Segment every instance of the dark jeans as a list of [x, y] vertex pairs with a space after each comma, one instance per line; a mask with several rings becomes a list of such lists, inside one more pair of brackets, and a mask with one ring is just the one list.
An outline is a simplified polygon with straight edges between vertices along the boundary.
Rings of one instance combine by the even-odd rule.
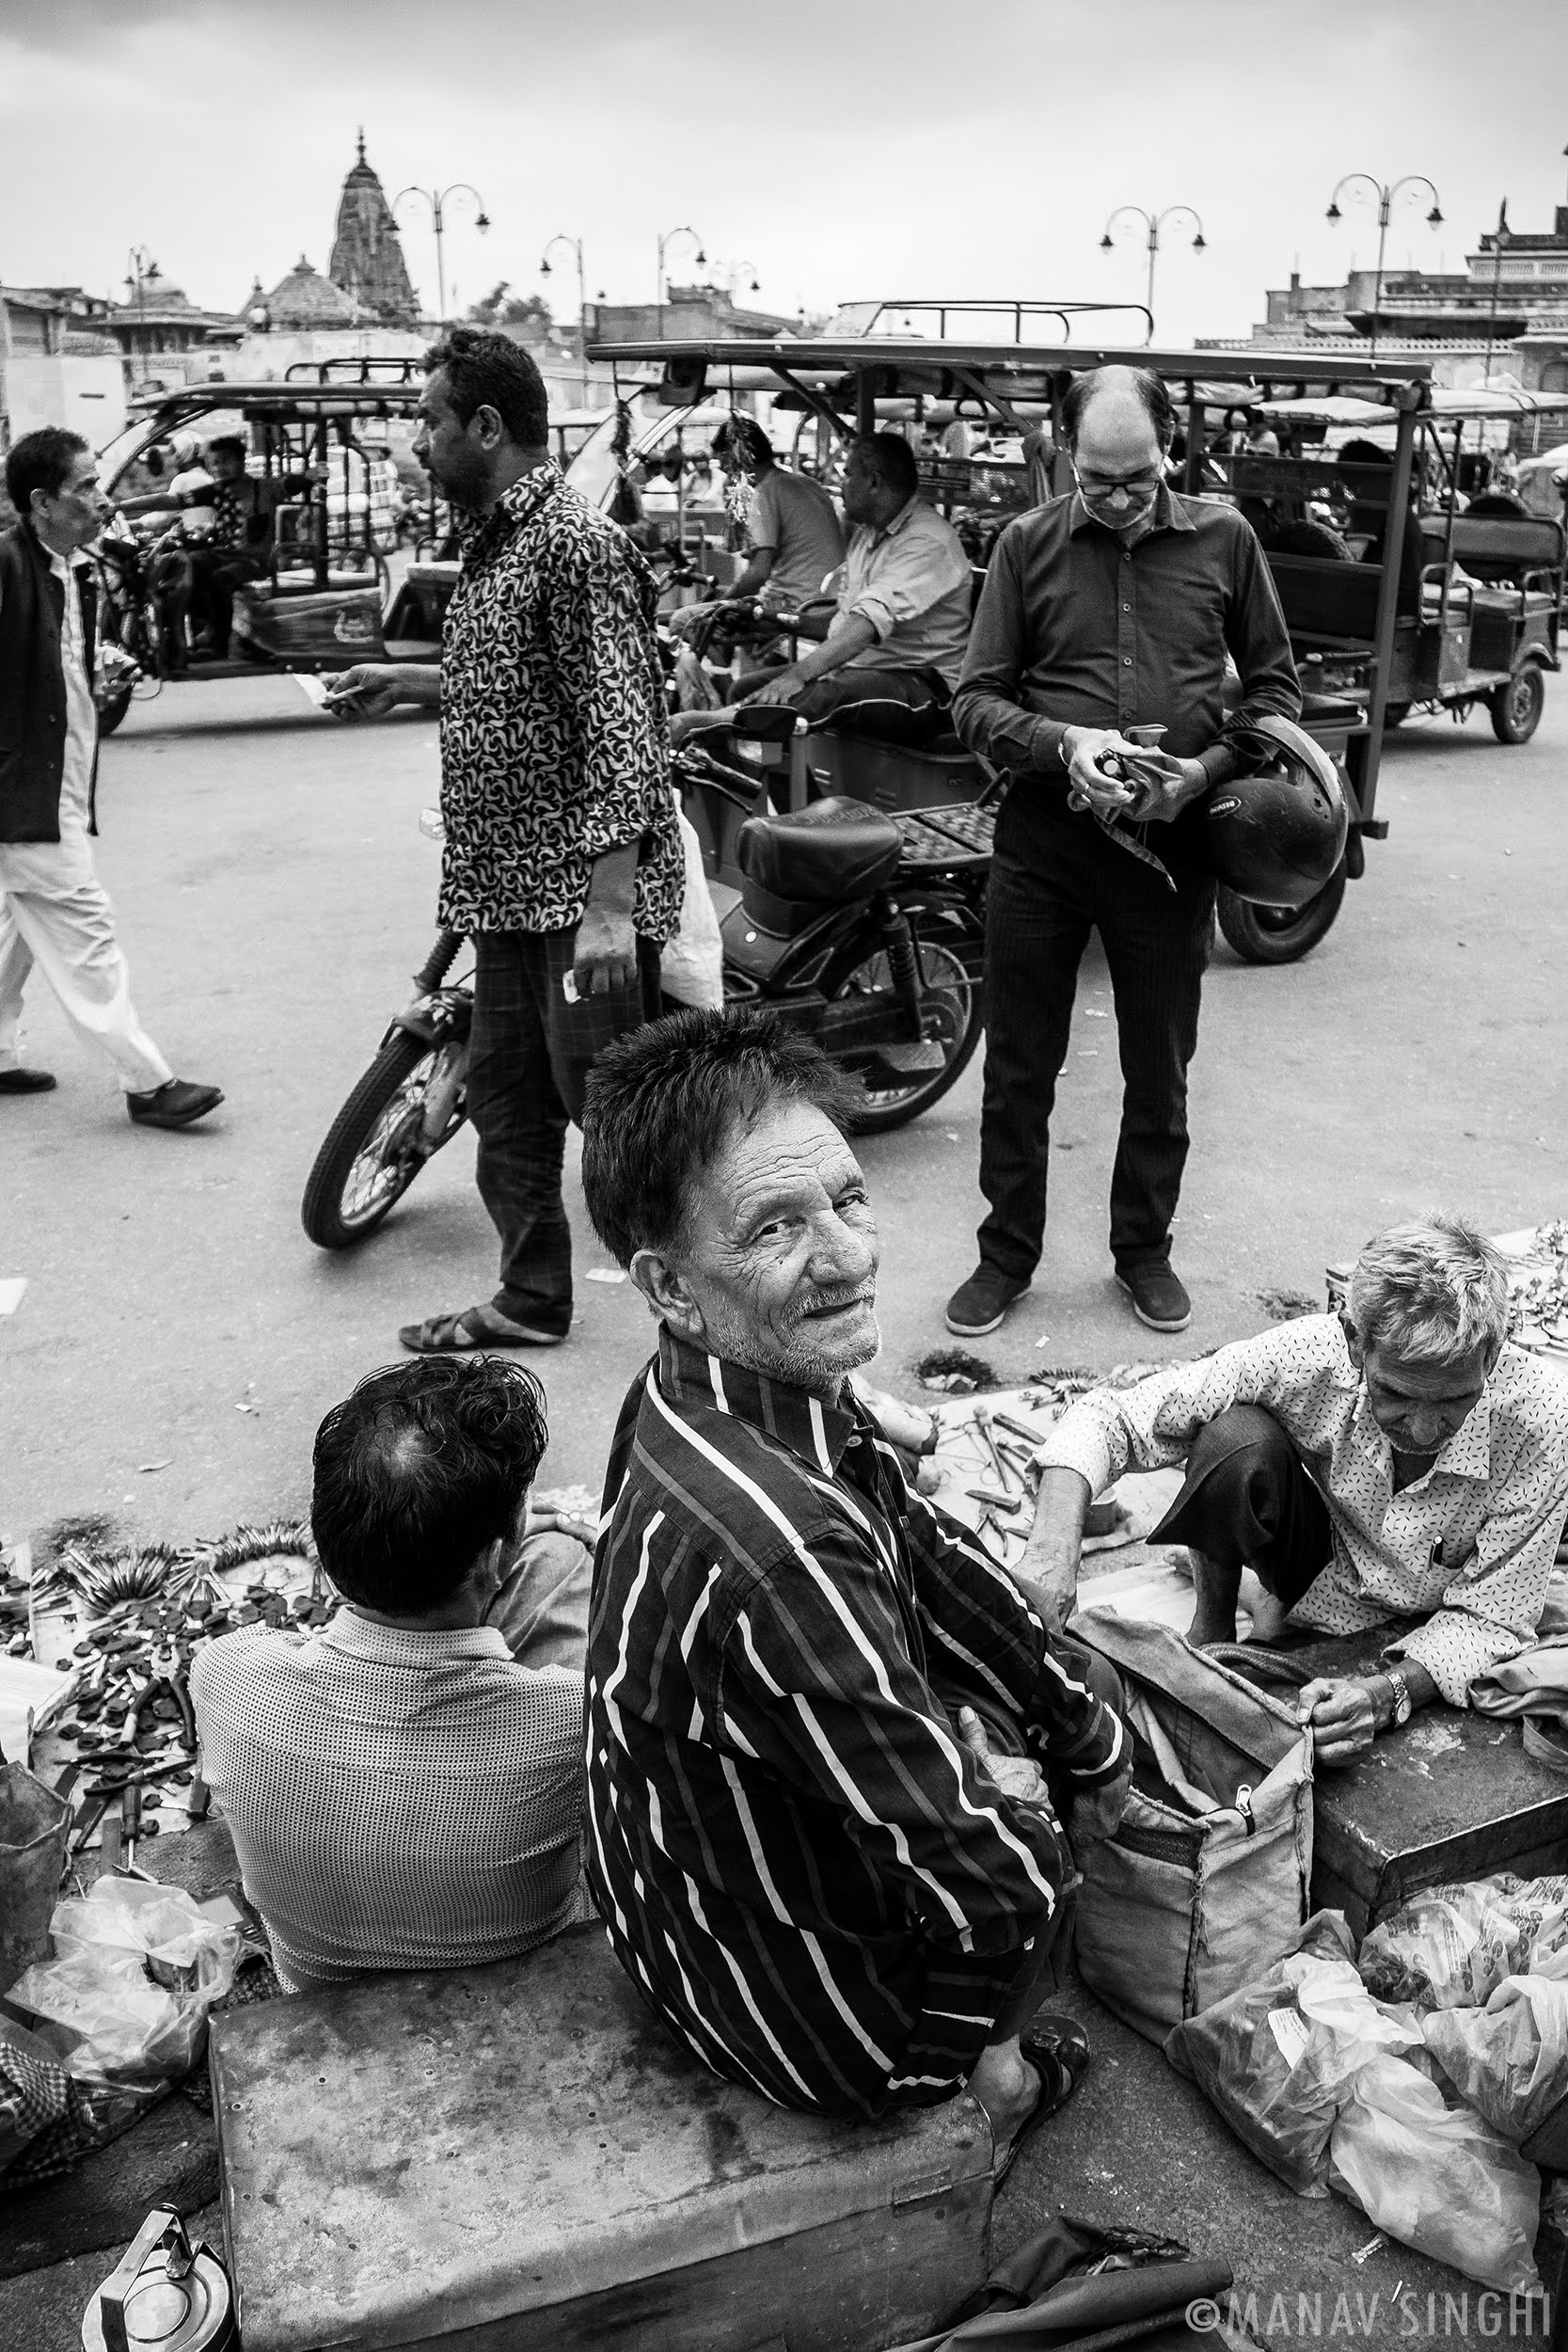
[[1252, 1566], [1262, 1585], [1288, 1610], [1298, 1602], [1333, 1556], [1332, 1525], [1326, 1505], [1286, 1431], [1265, 1407], [1236, 1404], [1200, 1429], [1189, 1454], [1183, 1487], [1148, 1541], [1186, 1544], [1208, 1557], [1238, 1584], [1243, 1566]]
[[221, 655], [229, 650], [234, 592], [241, 584], [265, 577], [268, 567], [265, 558], [235, 549], [210, 547], [194, 548], [191, 555], [190, 613], [196, 627], [207, 628], [214, 651]]
[[1110, 969], [1124, 1086], [1122, 1120], [1111, 1187], [1110, 1244], [1118, 1268], [1164, 1263], [1187, 1152], [1186, 1077], [1196, 1044], [1201, 985], [1212, 934], [1215, 886], [1210, 877], [1179, 869], [1177, 889], [1103, 834], [1091, 818], [1049, 813], [1030, 787], [1014, 786], [1002, 807], [989, 890], [985, 977], [986, 1034], [979, 1186], [990, 1208], [979, 1230], [980, 1259], [1014, 1279], [1027, 1280], [1039, 1260], [1045, 1228], [1049, 1127], [1057, 1077], [1068, 1053], [1078, 968], [1092, 929], [1099, 928]]
[[501, 1284], [492, 1303], [506, 1316], [554, 1336], [565, 1336], [572, 1319], [571, 1245], [561, 1184], [566, 1126], [580, 1120], [587, 1073], [602, 1047], [659, 1013], [658, 948], [638, 937], [639, 985], [571, 1005], [562, 984], [573, 962], [575, 926], [549, 932], [475, 933], [475, 982], [467, 1104], [479, 1139], [478, 1189], [501, 1239]]
[[793, 703], [797, 715], [810, 722], [916, 748], [933, 739], [947, 727], [952, 692], [939, 674], [931, 670], [881, 669], [870, 666], [849, 667], [808, 685]]

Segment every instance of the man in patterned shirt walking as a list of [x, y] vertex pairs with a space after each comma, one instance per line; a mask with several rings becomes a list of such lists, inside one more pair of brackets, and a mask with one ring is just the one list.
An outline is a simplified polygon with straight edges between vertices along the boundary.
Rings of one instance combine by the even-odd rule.
[[572, 1318], [571, 1249], [561, 1181], [567, 1121], [579, 1120], [586, 1074], [599, 1050], [658, 1011], [658, 950], [679, 919], [685, 860], [668, 768], [668, 728], [654, 629], [657, 592], [646, 564], [623, 532], [566, 485], [548, 456], [546, 389], [532, 359], [502, 335], [458, 327], [429, 352], [416, 454], [461, 516], [462, 570], [446, 620], [440, 670], [360, 664], [339, 678], [329, 706], [343, 717], [385, 716], [400, 700], [440, 705], [445, 837], [439, 920], [472, 936], [477, 960], [467, 1104], [479, 1137], [478, 1187], [501, 1238], [501, 1282], [493, 1301], [405, 1326], [400, 1337], [416, 1353], [555, 1343], [567, 1337]]

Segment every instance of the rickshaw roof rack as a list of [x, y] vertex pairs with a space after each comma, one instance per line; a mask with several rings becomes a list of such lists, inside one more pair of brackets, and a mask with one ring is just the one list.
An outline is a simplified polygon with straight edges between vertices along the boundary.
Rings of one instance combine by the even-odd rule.
[[[1425, 411], [1431, 421], [1489, 420], [1568, 411], [1568, 392], [1534, 392], [1517, 389], [1477, 386], [1466, 388], [1433, 388]], [[1393, 421], [1394, 412], [1386, 405], [1351, 397], [1267, 400], [1257, 404], [1260, 413], [1276, 418], [1347, 426], [1374, 426]]]
[[284, 382], [315, 382], [325, 385], [343, 383], [380, 385], [383, 381], [423, 386], [426, 372], [422, 357], [407, 356], [339, 356], [317, 361], [303, 360], [291, 363], [284, 372]]
[[1096, 300], [1050, 300], [931, 296], [851, 302], [841, 305], [824, 331], [832, 339], [850, 336], [879, 339], [893, 330], [879, 328], [882, 319], [900, 318], [907, 340], [912, 315], [937, 316], [937, 342], [946, 343], [949, 313], [966, 319], [1012, 316], [1014, 324], [1013, 345], [1025, 348], [1023, 330], [1025, 321], [1053, 319], [1062, 324], [1064, 346], [1070, 342], [1073, 319], [1081, 316], [1133, 313], [1144, 321], [1150, 340], [1153, 332], [1153, 315], [1143, 303]]
[[422, 372], [415, 378], [293, 381], [287, 377], [255, 382], [213, 381], [133, 395], [127, 405], [133, 417], [143, 418], [162, 415], [169, 418], [230, 410], [280, 421], [325, 415], [377, 412], [413, 416], [423, 389]]
[[[1243, 386], [1336, 389], [1379, 388], [1389, 393], [1391, 407], [1423, 407], [1429, 396], [1433, 363], [1424, 359], [1374, 362], [1308, 352], [1249, 353], [1117, 347], [1022, 347], [1010, 343], [827, 335], [806, 339], [754, 340], [720, 338], [588, 342], [588, 357], [615, 366], [663, 362], [667, 381], [684, 375], [695, 386], [710, 369], [715, 384], [752, 372], [824, 390], [862, 372], [877, 372], [879, 392], [896, 397], [902, 374], [911, 378], [910, 390], [929, 390], [932, 376], [967, 376], [971, 391], [988, 384], [1004, 398], [1088, 369], [1113, 363], [1147, 369], [1174, 383], [1196, 388]], [[1217, 390], [1212, 405], [1221, 405], [1228, 393]]]

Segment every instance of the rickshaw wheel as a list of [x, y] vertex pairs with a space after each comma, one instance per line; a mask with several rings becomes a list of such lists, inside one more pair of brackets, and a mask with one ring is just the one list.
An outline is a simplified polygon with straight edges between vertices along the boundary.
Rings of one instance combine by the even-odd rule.
[[1411, 703], [1389, 703], [1385, 708], [1384, 723], [1385, 729], [1390, 731], [1396, 729], [1403, 723], [1408, 717], [1412, 707]]
[[1495, 691], [1488, 700], [1492, 729], [1497, 740], [1510, 746], [1527, 742], [1536, 731], [1544, 709], [1544, 674], [1538, 662], [1527, 661], [1506, 685]]
[[1321, 892], [1299, 909], [1265, 906], [1243, 899], [1222, 884], [1218, 890], [1217, 919], [1224, 937], [1240, 958], [1253, 964], [1280, 965], [1301, 960], [1327, 934], [1338, 915], [1348, 882], [1343, 859]]
[[98, 733], [101, 739], [112, 734], [122, 722], [133, 699], [133, 686], [128, 683], [105, 696], [98, 714]]

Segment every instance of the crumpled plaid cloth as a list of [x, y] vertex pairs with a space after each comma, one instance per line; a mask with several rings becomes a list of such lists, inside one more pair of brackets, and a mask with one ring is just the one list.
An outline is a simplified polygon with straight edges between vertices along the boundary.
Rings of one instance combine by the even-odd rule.
[[72, 2169], [86, 2154], [115, 2138], [168, 2092], [167, 2083], [131, 2090], [83, 2087], [58, 2060], [36, 2056], [7, 2038], [0, 2038], [0, 2189], [12, 2190], [55, 2177]]

